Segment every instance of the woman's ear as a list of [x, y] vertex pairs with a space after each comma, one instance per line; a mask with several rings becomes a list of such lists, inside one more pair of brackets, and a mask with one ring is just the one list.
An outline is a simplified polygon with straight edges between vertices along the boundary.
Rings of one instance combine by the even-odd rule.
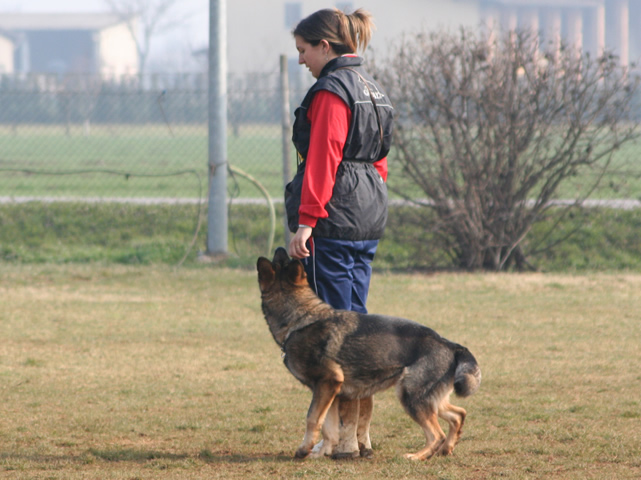
[[330, 46], [328, 41], [324, 39], [323, 38], [320, 42], [323, 52], [327, 55], [329, 54], [331, 50], [331, 46]]

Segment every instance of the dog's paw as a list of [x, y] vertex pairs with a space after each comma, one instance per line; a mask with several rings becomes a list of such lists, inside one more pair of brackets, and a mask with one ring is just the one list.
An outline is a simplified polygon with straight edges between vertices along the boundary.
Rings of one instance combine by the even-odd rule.
[[311, 454], [319, 456], [322, 451], [323, 453], [325, 444], [324, 440], [322, 440], [316, 444], [312, 449]]
[[310, 451], [309, 448], [303, 447], [299, 447], [296, 452], [295, 454], [295, 458], [301, 460], [306, 458], [310, 455]]
[[314, 446], [311, 451], [309, 458], [322, 458], [331, 456], [334, 448], [330, 442], [326, 442], [325, 440], [322, 440]]
[[349, 460], [360, 457], [360, 452], [358, 451], [354, 451], [352, 452], [337, 452], [332, 454], [331, 457], [334, 460]]
[[364, 447], [359, 445], [360, 449], [360, 457], [363, 458], [372, 458], [374, 454], [373, 449]]
[[421, 461], [422, 459], [419, 455], [415, 454], [407, 453], [409, 454], [405, 454], [404, 457], [405, 458], [409, 460], [416, 461]]
[[447, 456], [451, 454], [453, 450], [454, 447], [446, 444], [443, 444], [443, 445], [439, 450], [437, 453], [438, 455], [443, 456]]
[[327, 455], [331, 455], [331, 447], [328, 446], [324, 440], [319, 441], [312, 449], [310, 454], [310, 458], [321, 458]]

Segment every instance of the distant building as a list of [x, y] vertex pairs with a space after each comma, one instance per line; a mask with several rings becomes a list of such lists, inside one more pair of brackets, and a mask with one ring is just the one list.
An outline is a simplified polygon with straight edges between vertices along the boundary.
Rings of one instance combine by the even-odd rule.
[[14, 47], [14, 43], [11, 35], [4, 32], [0, 31], [0, 74], [12, 74], [14, 71], [14, 61], [13, 57]]
[[641, 56], [641, 0], [480, 0], [479, 4], [482, 23], [489, 29], [499, 27], [506, 29], [524, 28], [539, 32], [542, 45], [550, 46], [559, 45], [561, 39], [593, 55], [601, 55], [605, 49], [619, 56], [621, 65], [628, 65], [639, 60]]
[[[137, 48], [127, 23], [115, 15], [87, 13], [75, 14], [0, 13], [0, 73], [98, 74], [104, 77], [113, 77], [139, 74], [139, 58]], [[13, 54], [7, 54], [7, 48], [11, 48]]]
[[562, 38], [594, 54], [600, 54], [605, 48], [619, 55], [622, 65], [636, 61], [641, 55], [641, 0], [390, 0], [343, 1], [310, 0], [234, 0], [227, 3], [228, 32], [228, 64], [230, 73], [264, 72], [277, 71], [279, 54], [288, 55], [291, 71], [296, 69], [297, 57], [291, 31], [298, 21], [321, 8], [336, 7], [348, 12], [363, 6], [374, 15], [377, 29], [370, 44], [375, 54], [384, 54], [390, 43], [398, 40], [405, 34], [411, 34], [421, 30], [433, 30], [446, 29], [455, 32], [461, 27], [483, 27], [497, 31], [501, 29], [530, 28], [540, 33], [541, 43], [559, 42]]

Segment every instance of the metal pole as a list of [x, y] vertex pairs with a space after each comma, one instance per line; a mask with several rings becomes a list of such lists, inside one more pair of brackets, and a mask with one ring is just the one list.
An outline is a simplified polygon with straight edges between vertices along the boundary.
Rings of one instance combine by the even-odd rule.
[[209, 178], [207, 254], [227, 254], [228, 244], [228, 227], [226, 190], [227, 186], [227, 95], [226, 18], [226, 0], [210, 0], [209, 53], [208, 130], [208, 154]]
[[[291, 139], [289, 91], [288, 72], [288, 63], [286, 55], [280, 55], [280, 74], [282, 122], [282, 137], [283, 187], [291, 180], [290, 165], [290, 151]], [[284, 219], [284, 237], [287, 249], [290, 241], [290, 232], [288, 226], [287, 217], [285, 214]]]

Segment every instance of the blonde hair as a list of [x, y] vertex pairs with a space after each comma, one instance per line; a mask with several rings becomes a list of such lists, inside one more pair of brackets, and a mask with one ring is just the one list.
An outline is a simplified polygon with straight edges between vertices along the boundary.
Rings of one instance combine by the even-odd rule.
[[294, 36], [299, 36], [306, 42], [314, 46], [318, 45], [321, 40], [327, 40], [335, 53], [340, 55], [357, 52], [358, 46], [363, 52], [369, 43], [373, 31], [375, 27], [372, 15], [363, 9], [358, 9], [349, 15], [337, 9], [322, 9], [301, 20], [292, 32]]

